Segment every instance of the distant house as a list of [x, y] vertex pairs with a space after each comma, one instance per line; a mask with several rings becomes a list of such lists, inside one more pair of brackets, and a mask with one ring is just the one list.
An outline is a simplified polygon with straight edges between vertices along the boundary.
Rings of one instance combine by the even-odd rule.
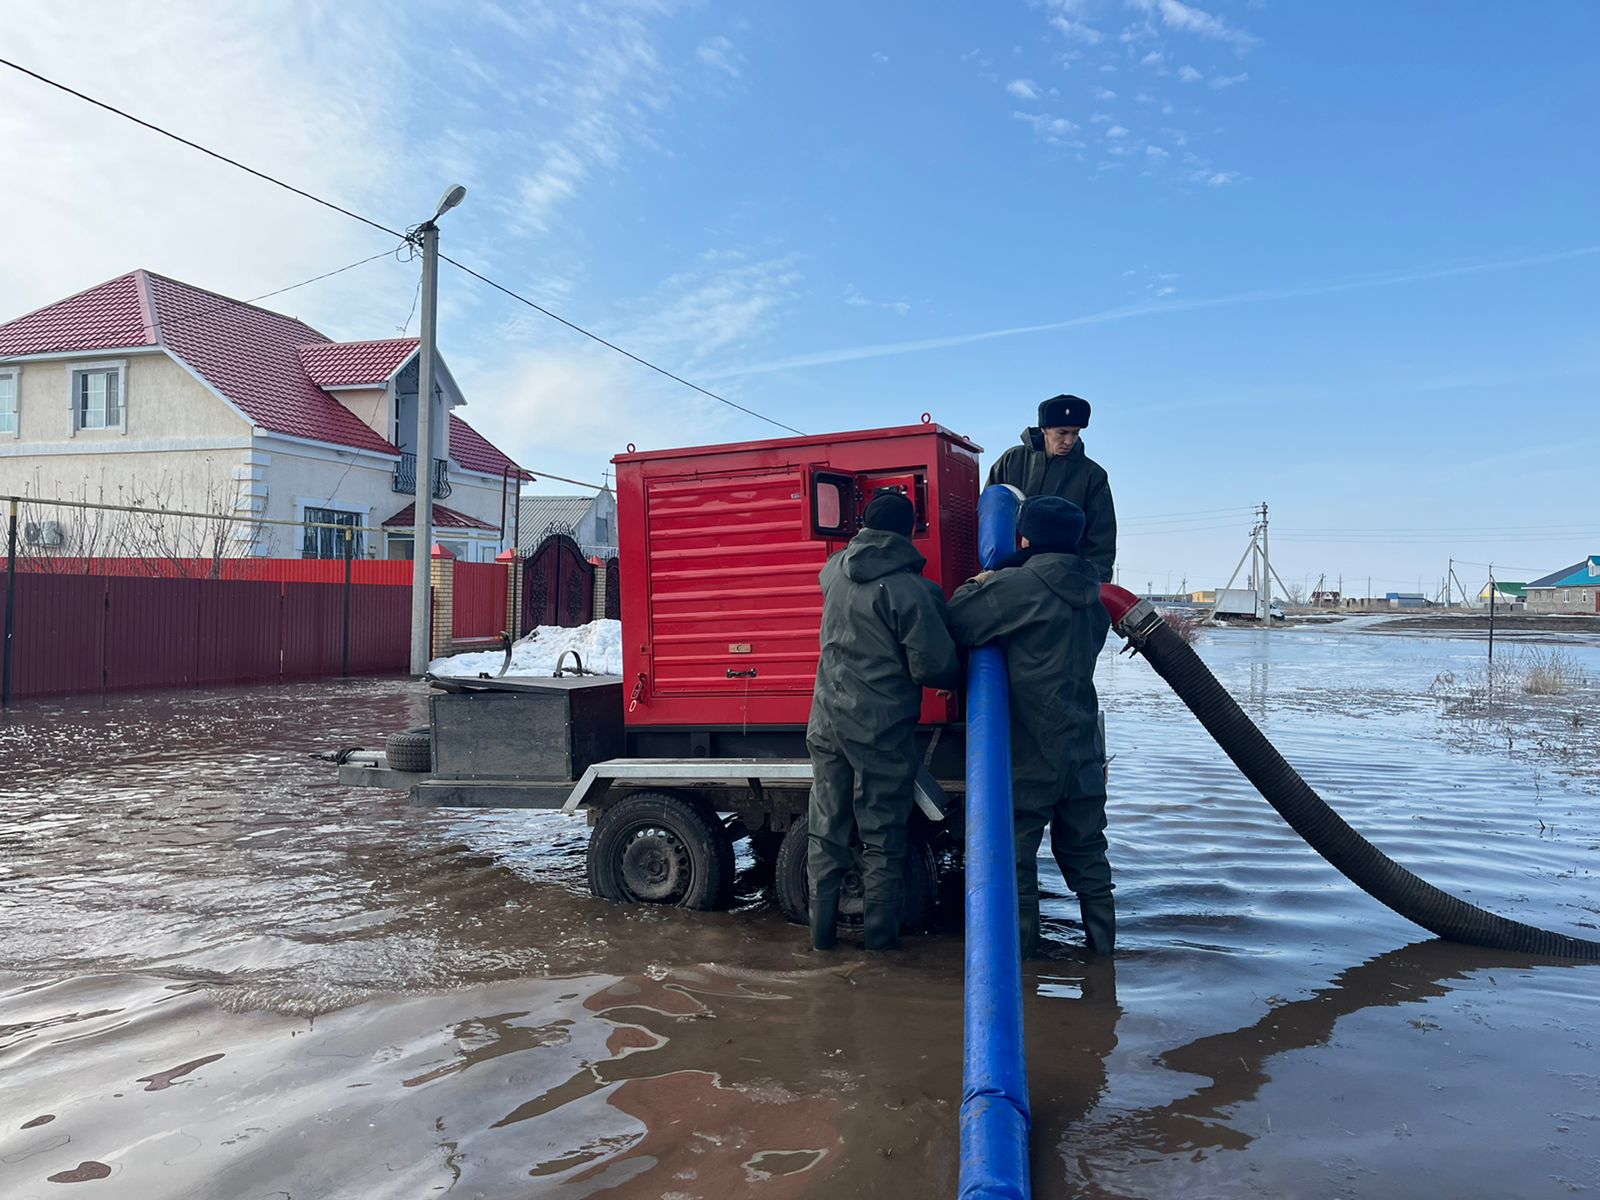
[[1531, 612], [1589, 614], [1600, 613], [1600, 555], [1589, 555], [1586, 559], [1526, 584], [1527, 608]]
[[[228, 515], [227, 522], [189, 522], [228, 530], [229, 553], [311, 558], [340, 556], [344, 543], [337, 530], [258, 525], [252, 518], [382, 529], [354, 536], [354, 552], [361, 557], [411, 558], [414, 539], [412, 498], [417, 468], [418, 340], [412, 337], [336, 343], [299, 320], [144, 270], [136, 270], [0, 325], [0, 493]], [[426, 454], [434, 504], [435, 537], [464, 560], [489, 561], [509, 543], [500, 528], [528, 474], [454, 412], [467, 401], [441, 360], [432, 405], [432, 445]], [[92, 553], [73, 510], [39, 504], [37, 515], [61, 520], [29, 522], [46, 553]]]
[[1422, 593], [1410, 593], [1388, 592], [1385, 596], [1385, 601], [1390, 608], [1423, 608], [1429, 606], [1429, 601]]
[[617, 555], [617, 509], [615, 494], [607, 488], [596, 493], [581, 495], [527, 496], [520, 501], [518, 541], [520, 553], [530, 556], [549, 533], [562, 533], [572, 536], [586, 555], [608, 559]]
[[1310, 603], [1315, 607], [1328, 607], [1337, 608], [1342, 606], [1342, 593], [1337, 590], [1316, 590], [1311, 593]]
[[[1526, 582], [1495, 581], [1493, 589], [1495, 606], [1524, 607], [1527, 603]], [[1490, 603], [1491, 587], [1487, 582], [1477, 597], [1479, 604], [1486, 607]]]

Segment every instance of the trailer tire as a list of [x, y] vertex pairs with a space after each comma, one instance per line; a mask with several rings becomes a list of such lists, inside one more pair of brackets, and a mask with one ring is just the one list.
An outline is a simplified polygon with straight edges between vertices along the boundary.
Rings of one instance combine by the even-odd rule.
[[[937, 906], [938, 873], [934, 853], [924, 830], [916, 822], [909, 827], [901, 924], [901, 932], [920, 933], [932, 928]], [[809, 893], [807, 863], [809, 844], [807, 821], [803, 817], [792, 823], [779, 850], [775, 870], [774, 888], [780, 909], [790, 923], [809, 924]], [[862, 925], [860, 874], [854, 870], [847, 873], [841, 896], [840, 929], [858, 931]]]
[[431, 730], [426, 727], [390, 734], [386, 744], [386, 760], [391, 770], [424, 773], [432, 769]]
[[591, 892], [597, 898], [620, 903], [661, 904], [699, 910], [725, 909], [732, 897], [735, 867], [731, 840], [719, 816], [700, 800], [664, 790], [632, 793], [604, 809], [595, 826], [587, 850], [587, 874]]

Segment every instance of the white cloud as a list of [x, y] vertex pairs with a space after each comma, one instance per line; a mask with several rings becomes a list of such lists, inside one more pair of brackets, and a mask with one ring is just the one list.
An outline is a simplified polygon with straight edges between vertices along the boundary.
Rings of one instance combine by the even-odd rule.
[[874, 301], [863, 294], [852, 284], [847, 284], [845, 292], [845, 304], [855, 307], [867, 307], [878, 308], [893, 312], [897, 315], [904, 316], [911, 311], [911, 304], [904, 300], [888, 302]]
[[1014, 79], [1006, 87], [1006, 91], [1014, 97], [1023, 100], [1036, 100], [1040, 98], [1040, 93], [1036, 84], [1031, 79]]
[[731, 40], [724, 36], [717, 35], [703, 42], [695, 52], [696, 58], [703, 64], [737, 78], [741, 73], [742, 56]]
[[1203, 184], [1209, 187], [1218, 188], [1230, 185], [1238, 181], [1241, 177], [1237, 171], [1213, 171], [1207, 168], [1192, 171], [1189, 177], [1191, 181]]
[[1248, 78], [1248, 73], [1240, 73], [1232, 76], [1216, 76], [1209, 81], [1208, 86], [1213, 89], [1220, 90], [1245, 82]]
[[1097, 45], [1102, 39], [1101, 33], [1084, 19], [1087, 13], [1088, 6], [1084, 0], [1047, 0], [1051, 15], [1049, 24], [1069, 39], [1089, 45]]
[[1052, 145], [1080, 147], [1080, 143], [1070, 137], [1077, 129], [1076, 125], [1068, 119], [1047, 114], [1013, 112], [1012, 117], [1029, 125], [1038, 139]]
[[871, 56], [871, 60], [876, 63], [881, 65], [889, 63], [890, 59], [887, 54], [880, 50], [872, 52]]
[[1164, 26], [1177, 32], [1188, 33], [1230, 44], [1242, 53], [1259, 44], [1259, 40], [1245, 31], [1234, 28], [1218, 17], [1178, 0], [1127, 0], [1130, 7], [1159, 19]]
[[1096, 100], [1106, 102], [1116, 99], [1117, 95], [1116, 91], [1102, 87], [1096, 87], [1093, 94]]
[[1109, 139], [1114, 139], [1126, 137], [1130, 131], [1120, 125], [1113, 125], [1105, 131], [1105, 136]]
[[1201, 72], [1188, 65], [1184, 65], [1178, 72], [1178, 78], [1185, 83], [1191, 83], [1200, 81], [1204, 78]]
[[1146, 145], [1144, 149], [1147, 156], [1153, 160], [1163, 160], [1169, 157], [1169, 152], [1159, 146], [1151, 145]]
[[1152, 50], [1145, 54], [1140, 61], [1141, 65], [1148, 66], [1154, 66], [1159, 65], [1165, 61], [1165, 54], [1158, 50]]

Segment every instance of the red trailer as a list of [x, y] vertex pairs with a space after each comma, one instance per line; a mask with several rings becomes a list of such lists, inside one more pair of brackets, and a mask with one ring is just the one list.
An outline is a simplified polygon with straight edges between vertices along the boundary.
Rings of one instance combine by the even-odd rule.
[[[433, 681], [430, 772], [398, 773], [378, 754], [352, 756], [340, 768], [344, 783], [410, 788], [414, 802], [431, 806], [558, 807], [590, 816], [588, 875], [593, 893], [610, 900], [716, 908], [732, 899], [735, 841], [747, 837], [756, 856], [773, 864], [778, 902], [791, 920], [805, 921], [805, 815], [811, 772], [804, 741], [819, 651], [821, 566], [857, 532], [866, 504], [883, 489], [898, 490], [912, 500], [918, 517], [913, 539], [947, 596], [976, 570], [980, 446], [926, 419], [919, 425], [673, 450], [628, 452], [617, 456], [624, 674], [618, 677]], [[964, 732], [956, 695], [926, 692], [920, 734], [925, 752], [907, 874], [906, 925], [921, 927], [933, 916], [939, 863], [959, 853], [952, 800], [964, 790]]]

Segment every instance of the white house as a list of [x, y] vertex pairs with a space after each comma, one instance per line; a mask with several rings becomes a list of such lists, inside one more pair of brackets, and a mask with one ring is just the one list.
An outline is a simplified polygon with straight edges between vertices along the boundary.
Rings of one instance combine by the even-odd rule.
[[603, 558], [615, 557], [618, 552], [616, 496], [609, 488], [602, 488], [597, 493], [585, 495], [539, 495], [523, 497], [520, 505], [519, 520], [520, 551], [525, 555], [533, 554], [547, 533], [558, 532], [571, 535], [585, 553]]
[[[355, 545], [361, 557], [412, 557], [418, 377], [416, 338], [337, 343], [300, 321], [143, 270], [135, 270], [0, 326], [0, 495], [90, 501], [229, 515], [230, 552], [285, 557], [336, 557], [343, 553], [335, 531], [252, 524], [252, 518], [365, 526]], [[508, 546], [520, 484], [530, 476], [455, 413], [467, 401], [441, 360], [433, 400], [434, 536], [464, 560], [487, 561]], [[91, 552], [81, 511], [40, 504], [33, 511], [60, 521], [44, 540], [63, 554]]]

